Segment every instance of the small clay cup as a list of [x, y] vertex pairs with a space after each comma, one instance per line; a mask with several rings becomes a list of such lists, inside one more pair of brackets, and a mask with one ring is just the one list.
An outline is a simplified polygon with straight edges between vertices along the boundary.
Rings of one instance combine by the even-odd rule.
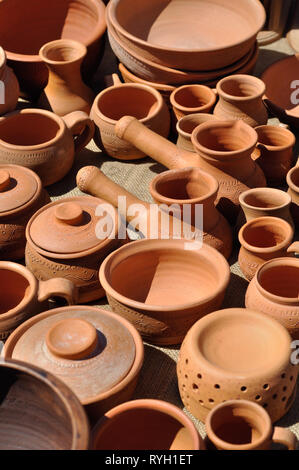
[[238, 259], [240, 267], [245, 277], [250, 281], [254, 276], [258, 268], [265, 262], [274, 258], [280, 258], [299, 251], [299, 242], [292, 243], [294, 235], [294, 231], [290, 224], [284, 220], [276, 217], [262, 217], [252, 220], [246, 223], [239, 232], [239, 239], [241, 246]]
[[38, 282], [34, 276], [28, 269], [21, 265], [12, 262], [0, 261], [1, 298], [0, 307], [0, 339], [5, 340], [15, 328], [27, 319], [46, 309], [47, 305], [46, 300], [51, 297], [58, 296], [65, 298], [69, 305], [77, 303], [77, 291], [73, 283], [66, 279], [57, 278]]
[[184, 412], [177, 407], [167, 402], [153, 399], [142, 399], [124, 403], [107, 412], [94, 428], [92, 432], [92, 449], [97, 450], [205, 450], [204, 444], [195, 427], [191, 420], [186, 416]]
[[212, 89], [204, 85], [191, 84], [189, 85], [184, 85], [175, 89], [170, 96], [170, 101], [172, 105], [174, 113], [177, 119], [179, 119], [187, 115], [197, 113], [209, 113], [212, 109], [215, 104], [216, 100], [216, 95]]
[[199, 125], [205, 122], [212, 120], [217, 120], [218, 118], [212, 114], [202, 113], [195, 113], [193, 114], [189, 114], [183, 117], [177, 121], [176, 128], [178, 134], [177, 145], [178, 148], [191, 152], [196, 152], [191, 141], [191, 136], [194, 129]]
[[262, 169], [270, 186], [280, 186], [285, 184], [286, 176], [292, 165], [293, 153], [293, 148], [295, 144], [295, 136], [291, 131], [281, 126], [264, 125], [256, 127], [255, 129], [258, 135], [258, 140], [255, 152], [253, 154], [256, 161]]
[[288, 193], [291, 197], [292, 201], [291, 210], [292, 215], [297, 229], [299, 229], [299, 166], [297, 165], [289, 171], [287, 175]]
[[209, 414], [205, 423], [208, 439], [207, 448], [210, 442], [217, 450], [269, 450], [273, 442], [286, 446], [288, 450], [296, 450], [297, 439], [294, 433], [287, 429], [280, 427], [273, 427], [271, 420], [266, 410], [256, 403], [245, 400], [231, 400], [220, 404], [213, 409]]

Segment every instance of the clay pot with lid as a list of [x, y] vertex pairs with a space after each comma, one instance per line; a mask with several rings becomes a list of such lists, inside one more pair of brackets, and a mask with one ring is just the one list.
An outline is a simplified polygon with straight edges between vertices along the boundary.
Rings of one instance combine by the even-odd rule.
[[16, 260], [24, 258], [26, 241], [25, 232], [25, 228], [28, 221], [35, 212], [44, 205], [50, 202], [49, 196], [42, 186], [40, 178], [31, 170], [21, 166], [8, 164], [6, 165], [0, 165], [0, 260]]
[[124, 403], [110, 410], [101, 418], [92, 431], [92, 449], [97, 450], [204, 450], [205, 446], [194, 425], [184, 412], [177, 407], [167, 402], [153, 399], [140, 399]]
[[5, 52], [0, 45], [0, 116], [9, 112], [13, 111], [16, 107], [18, 100], [20, 92], [19, 85], [18, 81], [12, 69], [6, 65], [6, 56]]
[[185, 116], [178, 120], [176, 124], [176, 128], [178, 135], [177, 143], [176, 144], [178, 148], [184, 150], [195, 153], [196, 151], [192, 144], [191, 139], [192, 133], [197, 126], [203, 123], [208, 121], [217, 120], [218, 118], [212, 114], [202, 113], [195, 113], [193, 114], [189, 114]]
[[257, 134], [254, 129], [242, 121], [212, 121], [204, 123], [194, 129], [191, 140], [196, 152], [194, 153], [179, 149], [172, 143], [152, 132], [132, 117], [125, 116], [116, 124], [115, 131], [118, 136], [130, 142], [142, 150], [152, 158], [170, 169], [175, 169], [193, 166], [198, 167], [214, 176], [219, 181], [219, 189], [216, 204], [221, 213], [230, 221], [234, 223], [239, 211], [239, 195], [244, 191], [252, 187], [261, 187], [267, 184], [261, 168], [251, 159], [251, 154], [257, 142]]
[[216, 95], [212, 89], [207, 86], [203, 85], [192, 84], [190, 85], [184, 85], [175, 89], [170, 96], [170, 101], [172, 105], [174, 113], [177, 119], [179, 119], [187, 115], [195, 113], [209, 113], [212, 109], [215, 104], [216, 100]]
[[[47, 205], [35, 213], [28, 223], [26, 229], [26, 265], [40, 281], [58, 277], [69, 279], [79, 288], [79, 303], [89, 302], [104, 297], [104, 291], [99, 283], [97, 273], [101, 263], [109, 253], [118, 247], [123, 240], [119, 240], [117, 236], [119, 224], [117, 211], [113, 209], [105, 216], [103, 211], [107, 210], [105, 201], [88, 196], [80, 196], [57, 201]], [[103, 231], [99, 230], [97, 224], [106, 221], [107, 226], [104, 225]], [[101, 215], [97, 215], [97, 209], [102, 206], [103, 210], [100, 210]]]
[[265, 84], [258, 78], [250, 75], [242, 74], [237, 75], [231, 75], [221, 79], [217, 84], [216, 88], [219, 98], [219, 100], [214, 109], [214, 113], [219, 119], [224, 120], [236, 119], [237, 120], [241, 119], [249, 125], [253, 127], [266, 124], [268, 120], [268, 115], [267, 110], [263, 102], [262, 98], [265, 92]]
[[291, 197], [292, 201], [291, 210], [296, 227], [299, 228], [299, 165], [297, 165], [290, 170], [287, 175], [288, 193]]
[[177, 367], [178, 382], [180, 395], [185, 406], [192, 415], [202, 421], [206, 421], [209, 412], [224, 401], [245, 399], [263, 406], [268, 412], [272, 422], [276, 422], [289, 411], [296, 397], [296, 382], [298, 374], [298, 365], [293, 364], [290, 360], [292, 338], [287, 330], [278, 322], [269, 316], [254, 310], [239, 308], [231, 308], [217, 311], [205, 316], [196, 322], [188, 332], [181, 347]]
[[94, 131], [94, 125], [85, 112], [78, 111], [68, 114], [62, 118], [51, 112], [46, 110], [28, 108], [8, 114], [0, 119], [0, 164], [15, 164], [27, 167], [35, 171], [41, 179], [43, 185], [48, 186], [62, 179], [70, 170], [74, 161], [75, 153], [85, 147], [92, 138]]
[[138, 149], [116, 135], [114, 131], [115, 124], [122, 116], [129, 115], [133, 116], [146, 126], [164, 137], [168, 136], [170, 129], [170, 116], [168, 108], [159, 92], [151, 87], [147, 85], [136, 83], [122, 83], [116, 74], [113, 74], [114, 85], [105, 89], [98, 94], [94, 101], [90, 115], [96, 126], [96, 130], [94, 138], [95, 142], [99, 148], [105, 151], [110, 156], [122, 160], [131, 160], [143, 158], [146, 155]]
[[92, 422], [97, 420], [109, 409], [122, 402], [130, 399], [134, 391], [143, 361], [143, 343], [136, 329], [126, 320], [111, 312], [90, 306], [78, 306], [74, 307], [64, 307], [47, 311], [23, 323], [14, 333], [5, 344], [2, 354], [5, 359], [21, 359], [31, 364], [42, 368], [57, 377], [63, 382], [76, 394]]
[[[246, 293], [245, 302], [247, 308], [252, 308], [261, 312], [273, 318], [282, 324], [289, 332], [294, 339], [299, 339], [299, 258], [290, 258], [284, 257], [271, 260], [263, 264], [258, 270], [249, 285]], [[299, 252], [299, 242], [296, 242], [296, 251]]]

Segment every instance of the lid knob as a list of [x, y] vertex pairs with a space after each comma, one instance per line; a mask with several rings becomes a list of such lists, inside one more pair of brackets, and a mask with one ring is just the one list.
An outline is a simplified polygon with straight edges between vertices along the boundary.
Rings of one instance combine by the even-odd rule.
[[4, 170], [0, 170], [0, 192], [3, 192], [7, 190], [10, 184], [10, 175], [8, 171]]
[[61, 358], [73, 360], [83, 359], [89, 356], [95, 349], [97, 345], [97, 330], [92, 324], [84, 320], [76, 318], [69, 318], [55, 323], [49, 330], [46, 336], [46, 344], [51, 353]]
[[58, 205], [55, 210], [55, 217], [60, 221], [65, 223], [69, 225], [78, 225], [82, 222], [83, 216], [83, 212], [82, 208], [78, 204], [71, 202], [66, 202], [68, 203], [63, 203]]

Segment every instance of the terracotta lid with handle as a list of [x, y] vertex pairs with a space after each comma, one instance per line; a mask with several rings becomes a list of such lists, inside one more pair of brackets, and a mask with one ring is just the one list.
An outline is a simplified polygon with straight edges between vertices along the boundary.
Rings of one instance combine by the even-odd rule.
[[15, 165], [0, 165], [0, 216], [6, 215], [9, 213], [16, 212], [25, 208], [33, 204], [40, 195], [42, 188], [41, 182], [38, 176], [31, 170], [21, 166]]
[[135, 361], [135, 357], [139, 354], [138, 349], [142, 348], [142, 341], [134, 327], [126, 320], [111, 312], [94, 307], [82, 306], [74, 306], [70, 307], [64, 307], [42, 313], [25, 322], [16, 329], [7, 343], [3, 354], [5, 358], [18, 359], [40, 367], [62, 379], [76, 394], [84, 406], [97, 400], [100, 395], [110, 390], [124, 379], [129, 373]]

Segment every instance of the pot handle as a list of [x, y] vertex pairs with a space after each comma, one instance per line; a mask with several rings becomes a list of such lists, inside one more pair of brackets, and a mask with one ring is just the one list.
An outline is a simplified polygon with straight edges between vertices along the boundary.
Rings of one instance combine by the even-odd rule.
[[299, 241], [296, 241], [294, 242], [288, 247], [287, 252], [290, 253], [299, 253]]
[[281, 444], [287, 447], [288, 450], [296, 450], [296, 446], [298, 441], [294, 433], [288, 429], [287, 429], [280, 427], [275, 427], [274, 430], [273, 436], [272, 438], [273, 442]]
[[51, 297], [55, 296], [64, 298], [68, 303], [70, 305], [75, 305], [78, 301], [78, 289], [72, 281], [62, 278], [53, 278], [46, 281], [39, 281], [38, 301], [43, 302]]
[[120, 79], [118, 75], [119, 74], [114, 73], [112, 74], [112, 78], [113, 84], [114, 86], [121, 85], [123, 84]]
[[75, 151], [77, 152], [84, 148], [90, 141], [94, 137], [95, 127], [93, 122], [85, 112], [81, 111], [75, 111], [64, 116], [63, 115], [63, 120], [74, 137], [77, 136], [74, 141], [75, 147]]

